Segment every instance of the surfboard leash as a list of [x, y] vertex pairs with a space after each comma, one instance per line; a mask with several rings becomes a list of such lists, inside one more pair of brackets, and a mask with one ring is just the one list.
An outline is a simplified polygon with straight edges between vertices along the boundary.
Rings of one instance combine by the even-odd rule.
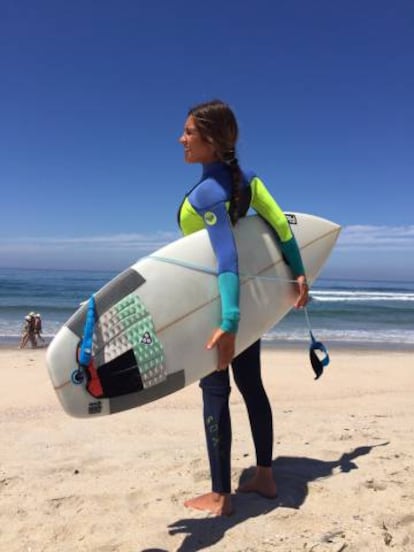
[[95, 296], [92, 294], [88, 301], [87, 308], [86, 317], [85, 321], [83, 334], [79, 350], [79, 363], [81, 367], [88, 367], [90, 363], [92, 355], [92, 351], [93, 335], [96, 316], [96, 311]]
[[[307, 323], [308, 328], [311, 340], [309, 351], [310, 361], [315, 374], [315, 380], [317, 380], [323, 373], [324, 368], [329, 364], [330, 360], [328, 352], [326, 347], [321, 341], [317, 341], [314, 336], [312, 330], [307, 307], [304, 307], [305, 318]], [[318, 351], [324, 355], [321, 359], [316, 352]]]

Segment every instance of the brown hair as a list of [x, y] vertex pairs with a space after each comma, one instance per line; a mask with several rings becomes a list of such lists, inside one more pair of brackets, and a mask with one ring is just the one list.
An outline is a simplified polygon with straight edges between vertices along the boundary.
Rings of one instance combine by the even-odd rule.
[[237, 121], [235, 115], [228, 105], [220, 100], [214, 100], [194, 106], [189, 110], [188, 115], [193, 117], [195, 124], [203, 139], [213, 145], [218, 159], [223, 162], [230, 168], [232, 177], [232, 191], [229, 210], [229, 215], [233, 225], [237, 222], [239, 215], [238, 211], [241, 198], [241, 187], [242, 175], [236, 154], [236, 145], [239, 133]]

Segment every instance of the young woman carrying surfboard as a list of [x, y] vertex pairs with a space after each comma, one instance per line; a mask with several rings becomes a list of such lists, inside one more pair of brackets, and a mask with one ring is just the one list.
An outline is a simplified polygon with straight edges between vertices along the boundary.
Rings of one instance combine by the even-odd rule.
[[[272, 472], [273, 432], [271, 407], [262, 383], [260, 357], [260, 339], [235, 357], [235, 346], [240, 315], [239, 300], [240, 291], [237, 250], [232, 230], [238, 219], [246, 215], [250, 207], [266, 220], [277, 234], [282, 252], [296, 281], [297, 289], [296, 308], [305, 307], [308, 301], [308, 286], [300, 252], [286, 217], [259, 177], [254, 172], [242, 170], [237, 159], [236, 150], [238, 127], [234, 113], [228, 105], [218, 99], [195, 106], [189, 110], [182, 135], [179, 140], [183, 146], [185, 162], [202, 164], [202, 175], [200, 180], [185, 197], [179, 209], [178, 216], [179, 224], [184, 236], [206, 227], [217, 261], [218, 283], [221, 302], [221, 322], [219, 328], [214, 328], [206, 343], [208, 349], [217, 348], [218, 354], [217, 370], [200, 380], [203, 398], [204, 421], [212, 484], [211, 491], [186, 501], [185, 506], [212, 512], [217, 515], [228, 515], [232, 513], [231, 494], [231, 424], [229, 408], [230, 384], [228, 366], [232, 367], [234, 379], [246, 403], [256, 452], [256, 470], [251, 480], [239, 487], [238, 492], [256, 492], [268, 498], [275, 497], [277, 493], [276, 484]], [[248, 317], [248, 313], [241, 312], [241, 317]]]

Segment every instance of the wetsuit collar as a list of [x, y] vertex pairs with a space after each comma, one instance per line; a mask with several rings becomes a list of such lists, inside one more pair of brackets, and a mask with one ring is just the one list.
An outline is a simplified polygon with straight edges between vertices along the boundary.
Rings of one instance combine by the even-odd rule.
[[221, 161], [215, 161], [210, 163], [206, 163], [202, 165], [202, 177], [205, 178], [212, 175], [218, 173], [216, 172], [221, 171], [226, 168], [226, 164]]

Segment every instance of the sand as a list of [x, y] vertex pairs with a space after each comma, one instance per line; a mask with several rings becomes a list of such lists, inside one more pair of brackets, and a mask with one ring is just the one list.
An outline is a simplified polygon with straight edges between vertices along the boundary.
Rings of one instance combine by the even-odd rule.
[[[184, 508], [183, 500], [209, 490], [209, 477], [202, 424], [200, 392], [196, 385], [144, 407], [112, 416], [85, 420], [69, 418], [62, 410], [49, 381], [45, 363], [45, 350], [0, 350], [0, 372], [2, 376], [0, 411], [0, 552], [116, 552], [169, 551], [293, 552], [414, 550], [414, 369], [413, 352], [331, 349], [331, 364], [321, 379], [314, 381], [306, 350], [264, 350], [264, 379], [273, 407], [275, 430], [274, 472], [280, 492], [274, 501], [254, 495], [234, 495], [235, 514], [225, 519]], [[245, 478], [255, 461], [247, 418], [241, 398], [234, 386], [231, 399], [233, 426], [233, 484], [236, 489], [240, 478]]]

